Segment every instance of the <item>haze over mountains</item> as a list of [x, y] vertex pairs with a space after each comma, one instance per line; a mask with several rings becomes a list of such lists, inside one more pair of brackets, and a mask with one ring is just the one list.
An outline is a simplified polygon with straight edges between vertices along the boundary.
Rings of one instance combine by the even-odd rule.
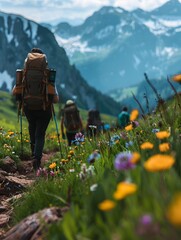
[[144, 78], [144, 71], [153, 78], [160, 78], [172, 74], [181, 70], [181, 47], [180, 43], [181, 35], [181, 3], [177, 0], [171, 0], [160, 7], [150, 12], [139, 9], [129, 12], [121, 8], [109, 7], [104, 7], [85, 20], [84, 23], [78, 26], [72, 26], [67, 23], [61, 23], [52, 28], [59, 45], [64, 47], [72, 63], [74, 63], [88, 83], [92, 86], [105, 93], [115, 89], [128, 87], [140, 83]]

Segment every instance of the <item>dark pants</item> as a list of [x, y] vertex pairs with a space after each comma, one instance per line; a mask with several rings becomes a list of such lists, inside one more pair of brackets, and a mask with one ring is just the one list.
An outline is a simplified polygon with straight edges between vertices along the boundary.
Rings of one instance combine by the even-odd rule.
[[31, 146], [32, 154], [37, 161], [39, 162], [41, 161], [43, 149], [45, 141], [45, 136], [46, 130], [50, 121], [52, 115], [51, 114], [51, 108], [50, 108], [45, 111], [43, 110], [34, 110], [24, 109], [25, 115], [28, 121], [29, 126], [28, 126], [30, 137], [30, 142]]

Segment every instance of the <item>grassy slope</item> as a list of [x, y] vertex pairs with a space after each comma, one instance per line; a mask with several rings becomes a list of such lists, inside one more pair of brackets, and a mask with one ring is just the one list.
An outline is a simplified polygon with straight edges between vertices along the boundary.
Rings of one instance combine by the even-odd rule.
[[[18, 121], [17, 107], [15, 103], [13, 103], [12, 99], [13, 99], [12, 95], [6, 92], [2, 91], [0, 91], [0, 114], [1, 120], [0, 127], [2, 127], [6, 129], [7, 130], [14, 130], [18, 131], [20, 127], [20, 125]], [[108, 115], [102, 114], [101, 115], [102, 120], [106, 123], [111, 123], [116, 120], [114, 117]], [[84, 126], [85, 126], [87, 118], [87, 111], [85, 110], [80, 109], [80, 113], [83, 120], [83, 122]], [[57, 130], [55, 128], [55, 122], [53, 121], [51, 121], [49, 126], [48, 129], [49, 132]], [[58, 104], [55, 105], [55, 110], [56, 114], [58, 127], [60, 127], [60, 119], [58, 116]], [[27, 128], [27, 122], [24, 116], [23, 119], [23, 127], [26, 128]]]

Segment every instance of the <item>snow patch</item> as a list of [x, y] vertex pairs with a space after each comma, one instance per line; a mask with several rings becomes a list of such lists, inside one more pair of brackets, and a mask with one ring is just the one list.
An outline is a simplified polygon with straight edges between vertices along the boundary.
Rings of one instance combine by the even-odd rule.
[[98, 39], [102, 39], [108, 36], [109, 36], [109, 33], [110, 35], [114, 28], [113, 26], [109, 26], [105, 28], [100, 31], [100, 32], [95, 35], [97, 38]]
[[15, 80], [6, 72], [8, 71], [4, 71], [1, 73], [0, 71], [0, 87], [2, 87], [3, 83], [6, 82], [8, 90], [10, 90], [11, 92], [13, 80]]
[[88, 47], [88, 46], [87, 42], [81, 42], [81, 36], [77, 36], [67, 39], [62, 38], [56, 34], [55, 33], [55, 37], [59, 45], [60, 46], [64, 48], [65, 49], [67, 54], [69, 55], [67, 56], [72, 56], [74, 52], [78, 51], [82, 53], [89, 52], [95, 52], [98, 50], [93, 48]]

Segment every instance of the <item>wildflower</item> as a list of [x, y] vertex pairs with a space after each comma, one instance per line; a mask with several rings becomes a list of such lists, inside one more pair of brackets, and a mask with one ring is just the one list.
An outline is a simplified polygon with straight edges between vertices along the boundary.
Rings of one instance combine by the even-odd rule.
[[90, 186], [90, 191], [95, 191], [97, 189], [98, 185], [99, 184], [94, 184]]
[[69, 153], [69, 155], [72, 155], [70, 156], [74, 155], [74, 151], [72, 150], [70, 150]]
[[158, 154], [156, 155], [155, 155], [149, 158], [144, 164], [144, 166], [147, 171], [154, 172], [159, 171], [166, 170], [171, 168], [175, 161], [175, 160], [172, 156], [168, 155], [164, 155]]
[[56, 167], [56, 163], [54, 162], [55, 163], [51, 163], [49, 166], [50, 169], [54, 169]]
[[50, 173], [50, 177], [51, 175], [52, 177], [55, 176], [54, 170], [53, 172], [51, 169]]
[[108, 211], [112, 210], [115, 206], [116, 205], [115, 202], [114, 202], [110, 200], [105, 200], [99, 204], [98, 207], [100, 210], [104, 211]]
[[69, 169], [69, 172], [75, 172], [75, 169]]
[[166, 214], [167, 218], [170, 222], [172, 224], [178, 227], [181, 227], [181, 192], [180, 192], [178, 193], [174, 196], [174, 197], [167, 210]]
[[76, 133], [75, 138], [75, 140], [79, 142], [83, 142], [84, 140], [84, 135], [80, 132], [78, 133]]
[[66, 163], [70, 160], [67, 159], [61, 159], [61, 163]]
[[160, 131], [160, 129], [152, 129], [152, 133], [156, 133]]
[[141, 217], [139, 220], [139, 222], [143, 225], [150, 225], [153, 221], [153, 219], [151, 215], [147, 214], [146, 214], [142, 216]]
[[159, 145], [159, 148], [160, 152], [165, 152], [169, 150], [170, 148], [170, 147], [169, 143], [163, 143]]
[[168, 138], [170, 136], [170, 132], [164, 131], [159, 131], [161, 132], [157, 132], [156, 135], [157, 138], [160, 139]]
[[146, 143], [141, 144], [140, 148], [141, 146], [141, 149], [145, 150], [146, 149], [153, 149], [154, 145], [153, 144], [149, 142], [144, 142]]
[[135, 128], [139, 126], [139, 122], [137, 121], [132, 121], [131, 123], [134, 129]]
[[125, 143], [125, 147], [128, 148], [133, 145], [133, 141], [130, 141]]
[[131, 162], [132, 154], [127, 152], [122, 152], [118, 154], [117, 153], [115, 160], [114, 165], [117, 170], [125, 170], [130, 169], [134, 167], [134, 164]]
[[181, 74], [177, 74], [173, 76], [172, 79], [173, 81], [181, 83]]
[[130, 117], [130, 121], [132, 121], [136, 120], [139, 114], [139, 111], [136, 109], [135, 109], [131, 112]]
[[133, 129], [133, 127], [131, 123], [130, 125], [126, 126], [125, 129], [127, 131], [129, 131]]
[[42, 176], [47, 177], [48, 175], [48, 173], [46, 169], [44, 168], [39, 168], [36, 173], [37, 178], [38, 177]]
[[137, 190], [137, 185], [129, 182], [120, 182], [117, 186], [117, 188], [113, 195], [113, 196], [116, 200], [120, 200], [126, 197], [127, 196], [132, 194], [136, 192]]
[[138, 162], [140, 159], [140, 154], [137, 152], [133, 152], [132, 155], [132, 157], [130, 161], [134, 164]]
[[88, 163], [94, 163], [95, 161], [95, 160], [99, 159], [101, 155], [100, 154], [98, 150], [96, 150], [91, 154], [89, 155], [88, 160], [87, 158]]

